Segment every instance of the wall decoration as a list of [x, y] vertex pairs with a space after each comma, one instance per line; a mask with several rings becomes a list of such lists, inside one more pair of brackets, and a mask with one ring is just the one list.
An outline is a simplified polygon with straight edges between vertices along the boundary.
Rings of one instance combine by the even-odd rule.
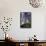
[[30, 5], [34, 8], [38, 8], [39, 7], [43, 4], [43, 0], [29, 0]]
[[31, 28], [31, 12], [20, 12], [20, 27], [23, 28]]
[[5, 34], [5, 39], [6, 37], [7, 30], [8, 31], [10, 31], [10, 27], [12, 23], [12, 18], [6, 17], [4, 17], [3, 20], [3, 22], [1, 23], [0, 24], [2, 24], [1, 29], [2, 29], [2, 30]]

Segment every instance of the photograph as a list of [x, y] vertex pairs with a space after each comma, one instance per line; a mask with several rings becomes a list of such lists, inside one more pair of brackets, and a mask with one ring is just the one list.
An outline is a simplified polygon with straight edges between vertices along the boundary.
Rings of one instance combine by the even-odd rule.
[[31, 12], [20, 12], [20, 28], [31, 28]]

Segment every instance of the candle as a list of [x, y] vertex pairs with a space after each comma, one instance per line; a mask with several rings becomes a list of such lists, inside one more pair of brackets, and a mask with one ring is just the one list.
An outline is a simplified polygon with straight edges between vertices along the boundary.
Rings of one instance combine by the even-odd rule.
[[8, 34], [6, 34], [7, 39], [8, 38]]

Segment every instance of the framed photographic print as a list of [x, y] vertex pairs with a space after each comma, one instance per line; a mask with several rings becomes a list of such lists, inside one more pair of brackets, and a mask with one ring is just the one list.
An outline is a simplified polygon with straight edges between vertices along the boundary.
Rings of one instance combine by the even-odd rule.
[[20, 27], [23, 28], [31, 28], [31, 12], [20, 12]]

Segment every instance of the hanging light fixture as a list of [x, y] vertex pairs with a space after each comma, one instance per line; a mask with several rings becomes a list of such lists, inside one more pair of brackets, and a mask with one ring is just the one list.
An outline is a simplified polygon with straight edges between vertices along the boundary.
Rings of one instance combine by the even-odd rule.
[[30, 5], [35, 8], [36, 8], [40, 7], [43, 3], [43, 0], [29, 0]]

